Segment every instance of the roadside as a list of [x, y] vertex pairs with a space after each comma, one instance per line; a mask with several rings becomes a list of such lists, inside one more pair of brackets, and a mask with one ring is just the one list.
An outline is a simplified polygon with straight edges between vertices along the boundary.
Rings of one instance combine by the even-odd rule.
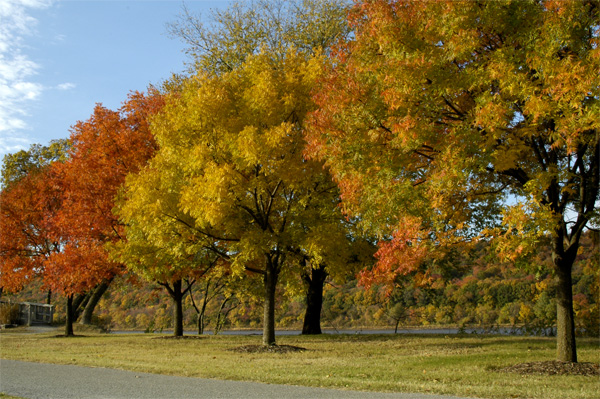
[[332, 399], [459, 399], [455, 397], [419, 394], [380, 393], [349, 391], [247, 382], [218, 380], [169, 376], [112, 369], [25, 362], [1, 359], [0, 364], [0, 393], [31, 399], [145, 399], [149, 398], [162, 399], [235, 399], [239, 398], [256, 399], [305, 399], [309, 398]]
[[[580, 364], [564, 366], [551, 361], [557, 352], [553, 338], [486, 335], [397, 334], [361, 335], [279, 336], [278, 347], [265, 353], [259, 336], [248, 335], [186, 336], [181, 340], [165, 334], [99, 334], [93, 331], [77, 333], [77, 337], [65, 339], [59, 330], [42, 334], [30, 334], [6, 331], [0, 334], [0, 358], [105, 369], [118, 369], [156, 374], [230, 381], [253, 381], [258, 383], [312, 387], [370, 392], [396, 392], [493, 398], [524, 397], [543, 399], [571, 399], [598, 398], [598, 339], [579, 339]], [[360, 397], [379, 396], [362, 393]]]

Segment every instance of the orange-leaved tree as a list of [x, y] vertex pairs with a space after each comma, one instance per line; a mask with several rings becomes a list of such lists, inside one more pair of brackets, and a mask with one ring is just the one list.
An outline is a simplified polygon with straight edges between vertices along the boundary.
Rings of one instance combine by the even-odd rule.
[[[12, 291], [19, 289], [36, 275], [41, 275], [46, 288], [66, 296], [67, 300], [67, 315], [65, 327], [65, 335], [69, 336], [73, 335], [74, 300], [76, 295], [89, 291], [103, 275], [103, 269], [98, 267], [96, 252], [93, 243], [84, 242], [79, 238], [61, 229], [57, 223], [64, 204], [62, 167], [68, 142], [55, 143], [45, 150], [41, 151], [45, 158], [34, 162], [29, 162], [40, 148], [33, 146], [29, 154], [19, 153], [14, 157], [7, 157], [4, 169], [8, 171], [2, 193], [2, 212], [0, 218], [0, 224], [3, 233], [0, 242], [2, 286]], [[22, 166], [30, 165], [16, 173], [11, 173], [14, 169], [13, 161]], [[82, 254], [86, 254], [89, 258], [83, 259]]]
[[60, 251], [60, 245], [52, 236], [51, 219], [60, 206], [60, 193], [53, 189], [49, 184], [52, 179], [53, 172], [50, 167], [53, 162], [64, 161], [69, 144], [67, 140], [58, 140], [47, 146], [36, 144], [29, 149], [6, 155], [3, 160], [2, 171], [2, 189], [0, 196], [0, 291], [5, 290], [12, 292], [18, 291], [36, 275], [42, 275], [48, 258], [52, 253]]
[[424, 2], [376, 0], [356, 3], [351, 19], [357, 36], [340, 48], [332, 69], [315, 98], [320, 108], [313, 116], [309, 152], [327, 163], [340, 186], [347, 211], [356, 215], [383, 238], [377, 272], [383, 276], [418, 267], [428, 250], [452, 243], [473, 242], [479, 237], [500, 239], [498, 247], [510, 259], [537, 249], [543, 241], [550, 242], [557, 283], [557, 360], [577, 362], [574, 324], [571, 271], [584, 229], [598, 225], [600, 101], [600, 4], [596, 1], [564, 1]]
[[[117, 112], [110, 110], [100, 105], [96, 106], [92, 115], [88, 120], [79, 122], [73, 126], [70, 140], [72, 144], [68, 161], [58, 167], [61, 177], [60, 186], [63, 193], [63, 206], [57, 214], [55, 223], [63, 236], [69, 236], [78, 243], [86, 244], [71, 247], [69, 253], [81, 262], [80, 268], [86, 269], [85, 259], [95, 264], [104, 263], [104, 269], [100, 276], [96, 276], [96, 286], [87, 301], [87, 305], [82, 316], [82, 324], [90, 324], [93, 310], [115, 275], [122, 273], [125, 269], [119, 264], [108, 259], [108, 252], [102, 249], [104, 244], [122, 239], [123, 231], [118, 219], [113, 213], [117, 193], [124, 182], [127, 174], [137, 172], [155, 152], [156, 145], [149, 131], [149, 118], [163, 106], [163, 99], [156, 90], [150, 88], [148, 94], [132, 92]], [[65, 262], [61, 261], [61, 265], [66, 266]]]

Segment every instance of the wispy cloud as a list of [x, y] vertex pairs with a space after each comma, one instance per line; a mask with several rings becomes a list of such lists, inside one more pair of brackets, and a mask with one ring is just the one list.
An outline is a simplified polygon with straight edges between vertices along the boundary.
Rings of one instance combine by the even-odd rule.
[[70, 90], [75, 88], [77, 86], [73, 83], [63, 83], [58, 85], [55, 87], [59, 90]]
[[23, 42], [25, 37], [34, 33], [37, 20], [28, 14], [33, 10], [47, 8], [52, 4], [52, 0], [0, 0], [0, 7], [0, 68], [0, 155], [24, 148], [28, 143], [24, 131], [27, 127], [25, 120], [30, 103], [39, 98], [43, 90], [43, 86], [35, 81], [34, 77], [41, 66], [25, 55]]

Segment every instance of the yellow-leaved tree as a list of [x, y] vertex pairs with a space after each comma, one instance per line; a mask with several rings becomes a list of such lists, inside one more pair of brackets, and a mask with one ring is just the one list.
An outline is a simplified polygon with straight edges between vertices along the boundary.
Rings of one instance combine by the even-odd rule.
[[[207, 20], [192, 14], [184, 7], [181, 17], [169, 25], [169, 32], [184, 41], [187, 46], [186, 52], [192, 57], [191, 69], [192, 74], [202, 71], [208, 75], [217, 76], [234, 71], [242, 66], [248, 58], [262, 52], [271, 59], [271, 68], [280, 68], [291, 49], [307, 58], [320, 52], [327, 53], [333, 43], [349, 36], [350, 28], [346, 22], [349, 0], [258, 0], [254, 1], [235, 1], [225, 9], [212, 10]], [[303, 265], [302, 280], [305, 284], [307, 306], [302, 333], [320, 333], [320, 318], [324, 280], [330, 275], [339, 277], [352, 272], [344, 262], [343, 270], [335, 267], [343, 263], [330, 260], [326, 263], [322, 256], [314, 256], [317, 246], [308, 242], [303, 248], [295, 248], [295, 262]], [[352, 244], [354, 255], [351, 263], [353, 267], [369, 258], [370, 249], [366, 242], [347, 236], [339, 239]], [[282, 112], [296, 108], [290, 101], [296, 101], [290, 97]], [[169, 90], [177, 90], [178, 78], [173, 78]], [[348, 259], [344, 252], [341, 257], [332, 256], [336, 259]], [[275, 109], [279, 104], [272, 104], [273, 112], [280, 112]], [[299, 108], [304, 108], [305, 104], [299, 104]]]
[[[242, 278], [258, 272], [264, 283], [264, 345], [275, 344], [274, 321], [276, 286], [282, 276], [299, 275], [308, 261], [312, 268], [324, 264], [333, 269], [346, 267], [354, 251], [347, 224], [340, 213], [338, 190], [321, 163], [304, 159], [303, 119], [313, 107], [311, 91], [326, 59], [319, 55], [309, 56], [290, 49], [283, 60], [276, 60], [265, 52], [251, 56], [235, 70], [214, 77], [202, 73], [184, 81], [168, 95], [165, 109], [152, 120], [152, 131], [160, 148], [146, 169], [128, 179], [120, 214], [127, 227], [128, 242], [136, 241], [159, 252], [169, 251], [168, 263], [158, 263], [162, 269], [177, 259], [193, 262], [196, 255], [208, 251], [228, 262], [232, 278]], [[154, 259], [138, 263], [136, 267], [147, 269]]]
[[203, 236], [199, 237], [194, 228], [194, 219], [180, 209], [181, 189], [184, 182], [183, 171], [160, 156], [155, 156], [139, 173], [131, 174], [127, 177], [124, 188], [119, 196], [115, 210], [124, 226], [124, 239], [109, 245], [110, 252], [114, 259], [126, 265], [129, 270], [148, 281], [157, 283], [166, 289], [174, 304], [174, 336], [183, 336], [183, 300], [194, 284], [217, 269], [221, 272], [228, 267], [213, 253], [204, 249], [214, 243]]
[[336, 41], [347, 37], [350, 33], [350, 28], [347, 22], [347, 14], [351, 1], [345, 0], [238, 0], [230, 3], [227, 8], [211, 10], [208, 18], [193, 14], [184, 6], [181, 14], [177, 20], [167, 25], [170, 34], [182, 40], [186, 45], [186, 52], [192, 59], [191, 70], [200, 70], [213, 74], [226, 73], [239, 67], [248, 57], [261, 51], [268, 52], [274, 59], [282, 60], [290, 48], [294, 48], [299, 52], [309, 54], [321, 50], [326, 52]]

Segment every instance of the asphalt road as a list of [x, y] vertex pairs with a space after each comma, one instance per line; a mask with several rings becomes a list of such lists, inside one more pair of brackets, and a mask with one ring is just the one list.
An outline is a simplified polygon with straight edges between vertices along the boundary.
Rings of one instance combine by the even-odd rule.
[[31, 399], [186, 399], [190, 398], [203, 399], [303, 399], [308, 398], [335, 399], [459, 399], [448, 396], [413, 394], [372, 393], [257, 383], [169, 376], [112, 369], [35, 363], [0, 359], [0, 393]]

